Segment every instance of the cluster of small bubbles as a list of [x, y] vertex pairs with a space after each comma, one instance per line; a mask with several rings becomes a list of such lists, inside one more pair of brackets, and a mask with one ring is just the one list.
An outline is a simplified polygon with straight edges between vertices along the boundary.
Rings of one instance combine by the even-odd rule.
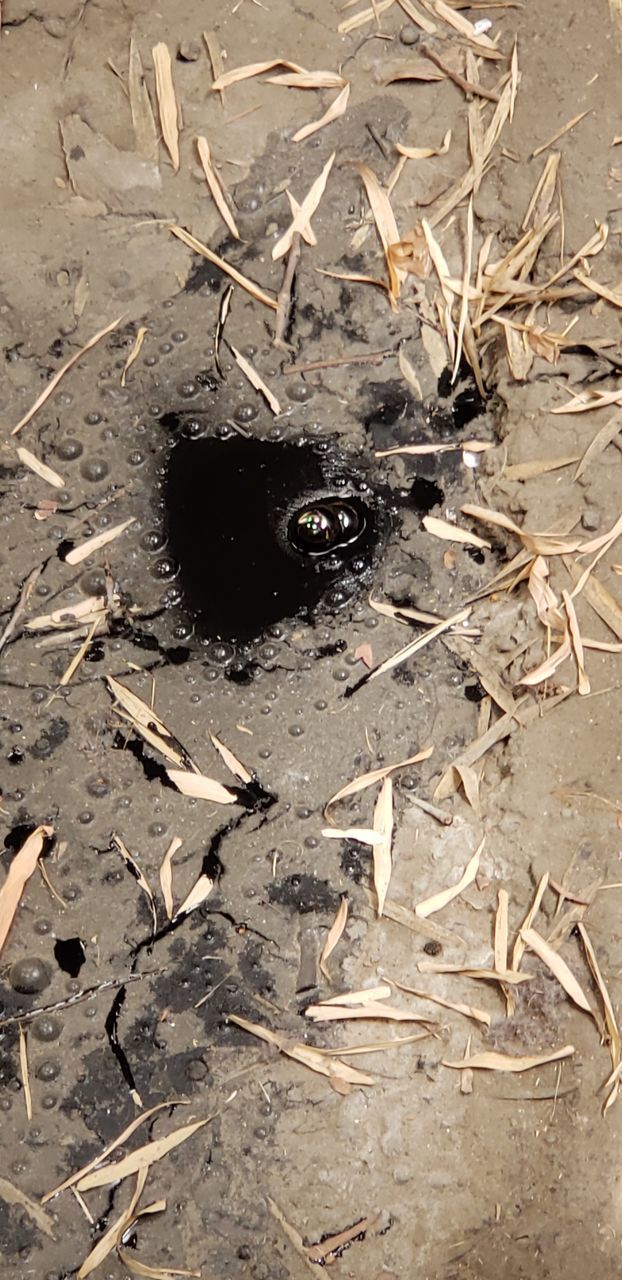
[[54, 397], [54, 403], [62, 407], [69, 407], [73, 402], [73, 397], [71, 393], [65, 392], [59, 392]]
[[24, 994], [33, 994], [41, 992], [50, 984], [50, 971], [45, 961], [38, 957], [27, 957], [14, 963], [9, 972], [9, 982], [15, 991]]
[[[183, 642], [191, 638], [193, 632], [193, 628], [191, 624], [183, 622], [179, 622], [173, 629], [173, 637], [176, 641]], [[187, 677], [188, 683], [191, 677]]]
[[172, 557], [164, 556], [158, 559], [152, 566], [150, 570], [151, 576], [158, 581], [165, 581], [175, 578], [178, 572], [178, 566], [176, 561]]
[[110, 465], [105, 459], [90, 458], [81, 463], [80, 472], [83, 478], [92, 482], [99, 482], [106, 478], [110, 470]]
[[72, 461], [80, 457], [83, 452], [83, 445], [78, 441], [71, 438], [67, 438], [59, 442], [56, 446], [56, 453], [58, 457], [64, 461]]

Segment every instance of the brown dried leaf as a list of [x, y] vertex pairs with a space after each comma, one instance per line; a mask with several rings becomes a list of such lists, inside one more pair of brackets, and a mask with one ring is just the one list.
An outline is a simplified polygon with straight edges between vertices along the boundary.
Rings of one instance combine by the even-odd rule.
[[311, 136], [346, 113], [350, 94], [350, 84], [346, 83], [327, 109], [319, 119], [299, 129], [292, 137], [291, 142], [300, 142]]
[[584, 666], [584, 653], [582, 640], [575, 608], [571, 597], [565, 589], [561, 592], [568, 619], [568, 629], [577, 667], [578, 681], [578, 693], [582, 696], [591, 693], [591, 685]]
[[428, 973], [450, 973], [457, 974], [477, 980], [500, 982], [501, 984], [518, 985], [526, 981], [531, 981], [531, 975], [522, 974], [511, 971], [500, 971], [483, 968], [471, 967], [455, 964], [447, 964], [442, 962], [428, 961], [420, 961], [417, 965], [418, 971]]
[[169, 231], [196, 253], [201, 255], [214, 264], [254, 298], [272, 309], [277, 311], [277, 302], [267, 294], [256, 284], [219, 256], [197, 239], [178, 225], [170, 226]]
[[41, 1203], [45, 1204], [63, 1191], [72, 1187], [99, 1164], [116, 1149], [124, 1144], [140, 1126], [160, 1111], [179, 1105], [189, 1105], [188, 1100], [168, 1099], [143, 1112], [132, 1121], [100, 1154], [96, 1156], [84, 1166], [42, 1197]]
[[65, 481], [57, 472], [43, 463], [30, 451], [22, 447], [18, 447], [16, 451], [18, 457], [22, 464], [28, 468], [41, 479], [52, 486], [61, 489], [65, 487]]
[[524, 943], [533, 951], [550, 970], [571, 999], [582, 1009], [588, 1013], [592, 1013], [591, 1006], [578, 981], [562, 957], [532, 928], [522, 928], [520, 932]]
[[290, 250], [293, 238], [296, 233], [301, 233], [317, 209], [325, 189], [327, 181], [337, 153], [333, 152], [326, 163], [320, 174], [315, 180], [303, 200], [289, 227], [272, 248], [272, 259], [277, 260]]
[[508, 892], [504, 889], [500, 889], [498, 893], [498, 904], [495, 919], [494, 942], [494, 952], [495, 968], [498, 972], [507, 970], [508, 964], [508, 919], [509, 897]]
[[210, 739], [213, 745], [218, 752], [226, 766], [242, 783], [247, 784], [251, 783], [253, 779], [253, 775], [229, 748], [214, 734], [210, 732]]
[[177, 910], [174, 918], [177, 919], [188, 914], [202, 904], [207, 898], [213, 889], [215, 881], [211, 877], [204, 873], [202, 873], [197, 880]]
[[395, 266], [390, 248], [401, 240], [388, 193], [380, 185], [376, 176], [369, 166], [357, 162], [355, 166], [363, 182], [378, 233], [385, 255], [389, 277], [390, 294], [395, 301], [399, 296], [401, 287], [406, 275], [403, 269]]
[[4, 946], [25, 886], [35, 870], [46, 840], [54, 836], [54, 827], [42, 824], [30, 834], [12, 859], [5, 879], [0, 891], [0, 953]]
[[373, 0], [372, 6], [359, 12], [359, 13], [339, 24], [337, 30], [339, 34], [348, 34], [354, 30], [370, 21], [376, 21], [378, 17], [388, 10], [394, 2], [394, 0]]
[[553, 458], [544, 458], [516, 464], [512, 464], [504, 468], [503, 478], [515, 481], [525, 481], [571, 465], [578, 460], [578, 456], [574, 454]]
[[[214, 1119], [213, 1115], [206, 1118], [178, 1128], [166, 1136], [148, 1143], [113, 1164], [108, 1164], [80, 1177], [76, 1185], [78, 1190], [82, 1192], [98, 1187], [112, 1185], [142, 1170], [146, 1170], [154, 1163], [160, 1160], [171, 1151], [189, 1139], [192, 1135]], [[147, 1112], [140, 1119], [145, 1119]]]
[[426, 633], [399, 650], [369, 673], [368, 679], [371, 680], [401, 664], [441, 635], [445, 631], [465, 620], [472, 611], [470, 606], [454, 614], [449, 618], [437, 624]]
[[33, 1112], [27, 1049], [27, 1035], [20, 1021], [18, 1025], [19, 1039], [19, 1055], [21, 1079], [27, 1118], [30, 1123], [32, 1119]]
[[210, 149], [207, 140], [204, 136], [197, 136], [196, 141], [197, 149], [207, 184], [217, 208], [225, 224], [233, 237], [239, 240], [240, 236], [235, 220], [227, 202], [221, 182], [212, 162]]
[[16, 1206], [24, 1211], [40, 1230], [53, 1240], [55, 1223], [51, 1216], [42, 1209], [38, 1203], [34, 1201], [21, 1190], [5, 1178], [0, 1176], [0, 1199], [10, 1206]]
[[202, 774], [176, 769], [167, 769], [168, 776], [180, 793], [189, 797], [207, 800], [213, 803], [226, 805], [238, 803], [238, 794], [215, 780]]
[[475, 880], [479, 867], [479, 863], [485, 840], [484, 838], [466, 865], [460, 878], [456, 884], [445, 889], [418, 903], [415, 907], [415, 914], [424, 919], [442, 909], [457, 897]]
[[595, 435], [582, 456], [578, 467], [573, 478], [575, 481], [584, 473], [588, 466], [619, 434], [622, 429], [622, 410], [618, 410], [613, 416]]
[[330, 828], [323, 828], [321, 833], [324, 838], [344, 840], [355, 840], [373, 846], [382, 842], [382, 837], [379, 833], [369, 828], [350, 827], [345, 829], [329, 827]]
[[611, 1084], [611, 1088], [603, 1108], [604, 1115], [618, 1096], [620, 1082], [618, 1074], [622, 1060], [622, 1041], [613, 1004], [599, 966], [594, 949], [584, 924], [580, 920], [577, 925], [585, 950], [590, 969], [602, 1000], [611, 1056], [613, 1081], [609, 1080], [605, 1084]]
[[152, 48], [152, 55], [155, 75], [156, 93], [163, 140], [170, 156], [175, 173], [179, 168], [179, 131], [178, 127], [179, 111], [173, 82], [171, 56], [166, 44], [161, 42]]
[[330, 981], [330, 974], [326, 963], [343, 935], [347, 922], [349, 905], [347, 894], [343, 894], [334, 920], [327, 934], [319, 961], [319, 967], [326, 980]]
[[466, 1067], [472, 1069], [479, 1069], [506, 1072], [520, 1072], [532, 1069], [570, 1057], [576, 1052], [573, 1045], [566, 1045], [559, 1050], [534, 1056], [515, 1056], [494, 1052], [481, 1052], [459, 1061], [442, 1060], [442, 1065], [450, 1068], [462, 1070]]
[[158, 163], [158, 135], [148, 90], [145, 80], [142, 62], [134, 37], [131, 37], [129, 47], [128, 90], [136, 150], [139, 155], [152, 162]]
[[171, 841], [160, 866], [159, 871], [159, 878], [167, 915], [169, 920], [173, 919], [174, 909], [174, 904], [172, 890], [172, 859], [183, 843], [179, 837], [174, 837]]
[[264, 398], [270, 409], [274, 415], [279, 415], [281, 411], [281, 407], [277, 398], [272, 392], [256, 370], [246, 358], [240, 353], [236, 347], [230, 344], [230, 348], [236, 362], [255, 390], [257, 390]]
[[391, 978], [392, 985], [405, 993], [413, 995], [421, 999], [426, 1000], [448, 1009], [459, 1013], [489, 1027], [492, 1021], [491, 1015], [484, 1011], [471, 1005], [459, 1002], [454, 1002], [434, 993], [410, 986]]
[[125, 387], [126, 383], [126, 377], [129, 370], [138, 358], [140, 354], [148, 328], [144, 326], [139, 326], [134, 343], [128, 355], [123, 368], [120, 381], [120, 386]]
[[169, 760], [177, 766], [188, 765], [191, 761], [185, 750], [153, 709], [132, 691], [111, 676], [105, 676], [106, 683], [115, 701], [123, 710], [138, 733], [154, 746]]
[[144, 1188], [147, 1176], [147, 1169], [138, 1170], [135, 1188], [128, 1206], [98, 1240], [83, 1262], [77, 1274], [77, 1280], [85, 1280], [105, 1259], [114, 1250], [116, 1245], [122, 1238], [134, 1217], [136, 1209]]
[[344, 88], [347, 83], [341, 74], [329, 71], [319, 71], [311, 72], [304, 70], [288, 72], [268, 77], [267, 83], [302, 89], [337, 89]]
[[326, 816], [329, 807], [338, 801], [367, 788], [384, 779], [390, 774], [399, 769], [422, 762], [430, 757], [433, 752], [433, 747], [427, 747], [413, 756], [406, 759], [359, 776], [337, 791], [327, 802], [323, 810]]
[[337, 1058], [332, 1058], [316, 1048], [287, 1040], [282, 1034], [275, 1033], [260, 1024], [256, 1024], [231, 1013], [227, 1019], [251, 1034], [273, 1045], [286, 1055], [332, 1080], [350, 1085], [371, 1085], [375, 1083], [373, 1078], [342, 1062]]
[[481, 548], [490, 548], [491, 544], [466, 530], [441, 518], [430, 516], [425, 516], [422, 522], [426, 531], [441, 539]]
[[365, 1004], [370, 1001], [376, 1001], [387, 998], [391, 995], [391, 988], [386, 982], [376, 986], [355, 991], [347, 991], [325, 999], [321, 1001], [322, 1006], [327, 1005], [349, 1006]]
[[[393, 266], [420, 279], [427, 279], [431, 269], [431, 259], [426, 238], [420, 223], [416, 223], [413, 229], [405, 234], [403, 239], [389, 245], [389, 259]], [[427, 325], [423, 327], [423, 334], [434, 333]], [[434, 334], [438, 341], [443, 344], [439, 334]], [[446, 358], [443, 345], [443, 361]]]
[[304, 1014], [316, 1022], [329, 1021], [346, 1021], [364, 1018], [392, 1021], [421, 1022], [430, 1022], [427, 1018], [375, 1001], [370, 1000], [365, 1004], [351, 1007], [325, 1004], [307, 1006]]
[[92, 535], [79, 545], [72, 548], [64, 557], [64, 562], [73, 566], [81, 562], [115, 540], [128, 528], [135, 522], [135, 516], [130, 518], [98, 534]]
[[392, 864], [391, 850], [393, 831], [393, 788], [391, 776], [384, 777], [374, 809], [373, 820], [373, 829], [381, 835], [381, 842], [372, 846], [373, 860], [373, 879], [377, 900], [377, 915], [382, 917], [384, 902], [386, 897], [391, 876]]
[[400, 155], [404, 156], [409, 159], [420, 160], [432, 157], [446, 154], [449, 150], [452, 134], [451, 130], [448, 130], [445, 135], [441, 144], [439, 147], [410, 147], [400, 143], [396, 143], [396, 149]]
[[574, 276], [577, 281], [591, 292], [618, 307], [622, 307], [622, 295], [612, 290], [607, 286], [595, 281], [590, 277], [579, 271], [575, 271]]
[[117, 327], [123, 317], [119, 317], [94, 335], [87, 343], [71, 356], [46, 385], [31, 407], [12, 430], [11, 434], [15, 435], [26, 425], [30, 422], [33, 417], [54, 392], [64, 376], [82, 357], [108, 334]]
[[550, 679], [558, 670], [561, 665], [571, 656], [572, 648], [569, 632], [566, 630], [561, 644], [543, 661], [520, 679], [519, 684], [530, 687], [534, 687]]
[[[437, 82], [446, 79], [446, 73], [426, 59], [414, 57], [407, 63], [396, 66], [382, 82], [385, 87], [394, 82], [405, 81]], [[400, 149], [400, 144], [396, 144], [396, 148]], [[417, 151], [416, 147], [408, 150]], [[411, 158], [420, 158], [416, 155]], [[400, 151], [403, 156], [404, 151]]]

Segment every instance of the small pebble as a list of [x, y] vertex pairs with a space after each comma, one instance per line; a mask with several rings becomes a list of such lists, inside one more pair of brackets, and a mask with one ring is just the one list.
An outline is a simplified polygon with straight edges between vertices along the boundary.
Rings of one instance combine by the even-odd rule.
[[587, 507], [583, 513], [581, 520], [582, 525], [585, 530], [591, 532], [597, 531], [601, 526], [602, 521], [600, 512], [595, 507]]
[[420, 33], [414, 24], [408, 23], [401, 28], [399, 34], [399, 39], [401, 43], [407, 46], [411, 46], [417, 44], [420, 38]]

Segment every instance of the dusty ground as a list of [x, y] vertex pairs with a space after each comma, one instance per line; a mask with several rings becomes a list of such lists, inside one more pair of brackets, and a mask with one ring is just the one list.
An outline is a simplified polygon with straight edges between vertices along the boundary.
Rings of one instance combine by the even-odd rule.
[[[476, 597], [519, 549], [517, 538], [459, 514], [467, 501], [505, 512], [528, 530], [554, 530], [587, 541], [612, 528], [622, 509], [622, 461], [615, 443], [594, 456], [577, 482], [572, 464], [521, 480], [504, 468], [535, 459], [578, 458], [617, 406], [569, 416], [549, 413], [576, 389], [615, 390], [620, 311], [584, 288], [536, 317], [558, 333], [577, 315], [572, 349], [554, 365], [538, 355], [523, 380], [512, 378], [500, 333], [487, 331], [485, 406], [466, 375], [449, 389], [440, 335], [421, 323], [423, 298], [438, 295], [438, 277], [410, 278], [395, 313], [381, 290], [319, 275], [315, 267], [385, 277], [374, 226], [351, 247], [369, 211], [353, 161], [365, 161], [386, 184], [396, 162], [395, 142], [434, 147], [452, 129], [446, 154], [406, 164], [391, 197], [402, 234], [428, 214], [468, 166], [465, 93], [452, 81], [385, 83], [391, 71], [419, 55], [399, 4], [346, 35], [335, 7], [251, 3], [114, 6], [5, 0], [2, 15], [3, 260], [0, 275], [4, 441], [0, 460], [1, 630], [14, 621], [0, 652], [3, 872], [36, 824], [50, 823], [56, 840], [27, 886], [1, 958], [0, 1099], [4, 1153], [0, 1216], [6, 1277], [59, 1279], [77, 1273], [88, 1252], [128, 1205], [135, 1180], [49, 1200], [43, 1221], [32, 1205], [94, 1157], [144, 1109], [174, 1099], [123, 1144], [122, 1153], [208, 1115], [211, 1122], [151, 1168], [141, 1204], [167, 1200], [95, 1273], [168, 1275], [177, 1266], [200, 1276], [285, 1280], [317, 1267], [305, 1247], [370, 1218], [369, 1228], [332, 1263], [337, 1277], [462, 1280], [618, 1274], [620, 1241], [620, 1100], [602, 1115], [611, 1060], [601, 1006], [574, 923], [587, 893], [619, 879], [619, 614], [615, 544], [598, 563], [598, 581], [611, 594], [576, 598], [580, 632], [614, 648], [585, 651], [592, 692], [579, 696], [572, 658], [531, 692], [517, 682], [546, 656], [546, 635], [525, 584], [481, 595], [468, 621], [482, 637], [440, 640], [345, 698], [365, 669], [354, 653], [366, 644], [376, 664], [421, 632], [371, 610], [367, 596], [448, 616]], [[575, 114], [589, 112], [558, 144], [564, 217], [545, 240], [531, 279], [546, 280], [606, 222], [607, 247], [578, 266], [615, 292], [622, 275], [616, 156], [619, 32], [606, 4], [461, 9], [473, 22], [488, 15], [503, 58], [478, 68], [489, 89], [505, 75], [516, 35], [521, 78], [513, 121], [506, 124], [474, 203], [475, 254], [490, 233], [494, 262], [518, 240], [529, 199], [548, 155], [529, 157]], [[230, 581], [216, 562], [211, 523], [196, 497], [188, 516], [205, 582], [209, 636], [189, 617], [166, 538], [165, 481], [171, 446], [199, 435], [241, 448], [240, 428], [261, 440], [314, 447], [320, 479], [299, 468], [296, 504], [336, 488], [370, 504], [376, 548], [337, 576], [317, 613], [283, 621], [244, 643], [219, 642], [212, 620], [238, 592], [262, 610], [269, 576], [239, 555]], [[225, 278], [169, 233], [176, 221], [275, 295], [283, 275], [270, 250], [288, 224], [287, 186], [300, 201], [334, 149], [338, 156], [297, 271], [290, 355], [272, 347], [273, 312], [236, 288], [225, 332], [280, 398], [276, 419], [222, 349], [225, 381], [215, 375], [213, 339]], [[325, 801], [349, 779], [430, 747], [430, 758], [394, 773], [394, 863], [388, 917], [377, 918], [368, 846], [323, 838]], [[597, 1021], [575, 1006], [548, 970], [528, 952], [511, 1018], [499, 984], [419, 971], [419, 962], [490, 967], [499, 889], [509, 893], [510, 947], [545, 872], [575, 897], [547, 889], [534, 927], [555, 942], [586, 992]], [[116, 710], [104, 677], [113, 676], [150, 704], [203, 773], [237, 786], [209, 740], [216, 733], [256, 777], [231, 807], [185, 797], [166, 784], [166, 760]], [[132, 34], [155, 102], [151, 47], [168, 44], [183, 122], [178, 173], [160, 144], [156, 162], [138, 157], [125, 83]], [[202, 31], [212, 28], [229, 68], [278, 57], [344, 75], [353, 86], [346, 115], [301, 144], [291, 133], [322, 114], [334, 91], [298, 91], [250, 79], [215, 95]], [[383, 976], [484, 1010], [492, 1026], [395, 990], [388, 1003], [430, 1020], [423, 1027], [372, 1020], [309, 1026], [304, 1007], [336, 992], [376, 985]], [[342, 1059], [375, 1080], [341, 1094], [326, 1079], [227, 1020], [229, 1014], [325, 1049], [384, 1042], [384, 1049]], [[622, 968], [618, 888], [599, 892], [583, 918], [616, 1009]], [[439, 801], [451, 825], [421, 811], [454, 758], [521, 696], [526, 700], [466, 783]], [[116, 599], [69, 681], [60, 683], [90, 628], [35, 632], [24, 623], [106, 591]], [[471, 1035], [471, 1051], [533, 1056], [575, 1046], [566, 1060], [520, 1074], [475, 1070], [473, 1082], [444, 1063], [462, 1058]], [[173, 836], [182, 842], [172, 864], [176, 908], [204, 870], [216, 883], [202, 905], [167, 928], [158, 870]], [[242, 246], [227, 238], [196, 159], [196, 135], [206, 135], [240, 227]], [[81, 360], [17, 438], [9, 434], [54, 374], [95, 332], [121, 315], [119, 327]], [[377, 459], [374, 449], [411, 442], [454, 443], [473, 438], [495, 445], [472, 468], [459, 452]], [[459, 898], [425, 921], [412, 915], [414, 905], [455, 881], [485, 834], [478, 876]], [[434, 229], [455, 278], [463, 276], [465, 204]], [[435, 538], [420, 522], [425, 509], [493, 542], [484, 552]], [[135, 523], [106, 548], [74, 567], [63, 558], [71, 546], [130, 517]], [[335, 806], [330, 819], [343, 827], [371, 825], [377, 786]], [[430, 47], [463, 74], [465, 41], [438, 15]], [[154, 943], [148, 900], [124, 863], [113, 833], [131, 851], [156, 893], [160, 935]], [[345, 893], [350, 917], [324, 979], [316, 958]], [[288, 364], [386, 352], [378, 361], [291, 375]], [[63, 476], [55, 489], [18, 462], [19, 443]], [[223, 489], [247, 542], [249, 521], [233, 474]], [[72, 978], [60, 942], [80, 938], [87, 958]], [[148, 333], [123, 389], [119, 380], [140, 323]], [[17, 1026], [24, 1029], [33, 1116], [28, 1120]], [[396, 359], [400, 343], [421, 384], [421, 398], [408, 387]], [[573, 582], [557, 555], [548, 560], [556, 596]]]

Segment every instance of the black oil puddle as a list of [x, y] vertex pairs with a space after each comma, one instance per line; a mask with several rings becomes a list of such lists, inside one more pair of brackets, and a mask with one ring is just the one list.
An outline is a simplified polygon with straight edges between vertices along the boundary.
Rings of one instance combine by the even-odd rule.
[[235, 436], [230, 438], [179, 439], [170, 455], [165, 491], [168, 554], [176, 564], [184, 608], [201, 637], [246, 642], [260, 636], [280, 620], [301, 616], [311, 620], [321, 602], [329, 612], [347, 603], [370, 572], [383, 521], [368, 485], [362, 477], [357, 480], [326, 462], [319, 446], [268, 442]]

